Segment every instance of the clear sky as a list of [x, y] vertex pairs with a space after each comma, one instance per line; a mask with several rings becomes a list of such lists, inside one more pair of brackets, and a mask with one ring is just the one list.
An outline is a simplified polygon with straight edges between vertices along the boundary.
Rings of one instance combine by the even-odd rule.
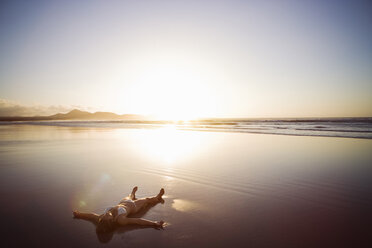
[[0, 113], [15, 114], [19, 109], [37, 111], [65, 111], [75, 106], [92, 111], [110, 111], [122, 114], [127, 113], [155, 115], [159, 117], [180, 119], [198, 117], [297, 117], [372, 116], [372, 1], [300, 1], [274, 0], [241, 1], [171, 0], [127, 1], [123, 0], [21, 1], [13, 0], [0, 2]]

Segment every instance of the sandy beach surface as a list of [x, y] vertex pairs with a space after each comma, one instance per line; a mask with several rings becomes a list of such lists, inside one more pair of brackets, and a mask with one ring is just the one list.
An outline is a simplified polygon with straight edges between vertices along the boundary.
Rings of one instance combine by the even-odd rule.
[[[372, 178], [372, 139], [285, 136], [277, 135], [213, 132], [179, 131], [171, 127], [156, 129], [125, 129], [66, 127], [27, 125], [1, 125], [0, 130], [0, 181], [1, 247], [266, 247], [371, 247]], [[167, 221], [164, 231], [151, 228], [120, 228], [110, 236], [98, 237], [93, 224], [72, 218], [72, 210], [102, 212], [106, 207], [114, 205], [138, 184], [138, 198], [157, 194], [161, 187], [165, 188], [165, 203], [157, 205], [144, 214], [144, 218]]]

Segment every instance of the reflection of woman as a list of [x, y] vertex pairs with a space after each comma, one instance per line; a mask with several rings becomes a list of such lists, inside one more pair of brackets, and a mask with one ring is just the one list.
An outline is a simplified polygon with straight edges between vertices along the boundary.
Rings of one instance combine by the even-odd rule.
[[113, 230], [116, 225], [123, 226], [130, 224], [133, 224], [142, 226], [146, 226], [158, 228], [163, 228], [164, 221], [152, 221], [141, 218], [137, 218], [127, 217], [130, 215], [137, 213], [142, 210], [147, 206], [156, 204], [163, 201], [162, 197], [164, 193], [164, 189], [161, 189], [158, 195], [153, 197], [148, 198], [136, 199], [135, 194], [138, 188], [139, 187], [134, 187], [131, 194], [127, 197], [121, 200], [116, 206], [112, 207], [106, 209], [104, 213], [100, 215], [93, 213], [85, 213], [74, 211], [73, 214], [75, 218], [87, 220], [91, 221], [97, 225], [97, 232], [102, 233], [109, 232]]

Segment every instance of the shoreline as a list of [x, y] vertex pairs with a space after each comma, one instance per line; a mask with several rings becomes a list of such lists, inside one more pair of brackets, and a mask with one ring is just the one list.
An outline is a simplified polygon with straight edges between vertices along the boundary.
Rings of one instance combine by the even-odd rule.
[[[84, 128], [97, 128], [120, 129], [158, 129], [171, 128], [176, 130], [185, 131], [217, 132], [230, 133], [266, 134], [273, 135], [299, 136], [308, 137], [324, 137], [341, 138], [364, 139], [372, 139], [372, 124], [364, 130], [342, 130], [324, 129], [322, 130], [310, 128], [304, 129], [296, 129], [294, 130], [290, 127], [287, 128], [282, 126], [270, 126], [271, 130], [266, 130], [258, 131], [254, 129], [265, 129], [265, 126], [262, 127], [258, 124], [250, 130], [251, 127], [245, 128], [230, 126], [226, 127], [220, 126], [210, 126], [206, 125], [202, 126], [191, 126], [175, 124], [159, 124], [147, 123], [149, 124], [117, 121], [76, 121], [65, 120], [61, 121], [28, 121], [6, 122], [0, 122], [0, 126], [26, 125], [43, 126], [69, 127]], [[359, 134], [361, 135], [354, 135]]]
[[370, 154], [371, 141], [358, 139], [341, 139], [275, 135], [247, 135], [218, 132], [187, 132], [172, 129], [168, 132], [154, 129], [139, 130], [125, 129], [63, 128], [55, 126], [14, 125], [10, 127], [0, 128], [0, 186], [2, 193], [0, 212], [7, 224], [2, 243], [6, 246], [71, 247], [94, 247], [102, 245], [91, 223], [72, 219], [72, 210], [102, 213], [106, 207], [111, 206], [129, 193], [133, 186], [138, 185], [137, 197], [146, 197], [156, 194], [161, 187], [165, 188], [164, 203], [151, 208], [143, 217], [152, 220], [163, 220], [169, 224], [164, 230], [119, 228], [107, 242], [106, 247], [189, 247], [195, 245], [202, 247], [244, 247], [248, 244], [253, 247], [328, 247], [332, 245], [346, 247], [367, 240], [354, 232], [363, 233], [368, 227], [367, 218], [371, 205], [370, 179], [372, 158]]

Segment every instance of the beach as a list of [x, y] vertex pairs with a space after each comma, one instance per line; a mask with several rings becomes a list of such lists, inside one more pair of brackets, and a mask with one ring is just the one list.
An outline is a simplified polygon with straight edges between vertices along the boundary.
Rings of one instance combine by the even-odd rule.
[[[112, 128], [36, 125], [0, 125], [0, 211], [3, 222], [1, 226], [2, 247], [226, 247], [371, 247], [370, 210], [372, 206], [372, 168], [371, 139], [218, 132], [208, 132], [179, 130], [171, 126], [147, 129]], [[154, 220], [164, 220], [167, 224], [163, 230], [136, 228], [121, 228], [104, 240], [96, 234], [94, 225], [86, 221], [71, 218], [73, 210], [101, 213], [127, 195], [134, 186], [139, 186], [138, 197], [156, 195], [163, 186], [165, 190], [164, 204], [157, 204], [142, 217]]]

